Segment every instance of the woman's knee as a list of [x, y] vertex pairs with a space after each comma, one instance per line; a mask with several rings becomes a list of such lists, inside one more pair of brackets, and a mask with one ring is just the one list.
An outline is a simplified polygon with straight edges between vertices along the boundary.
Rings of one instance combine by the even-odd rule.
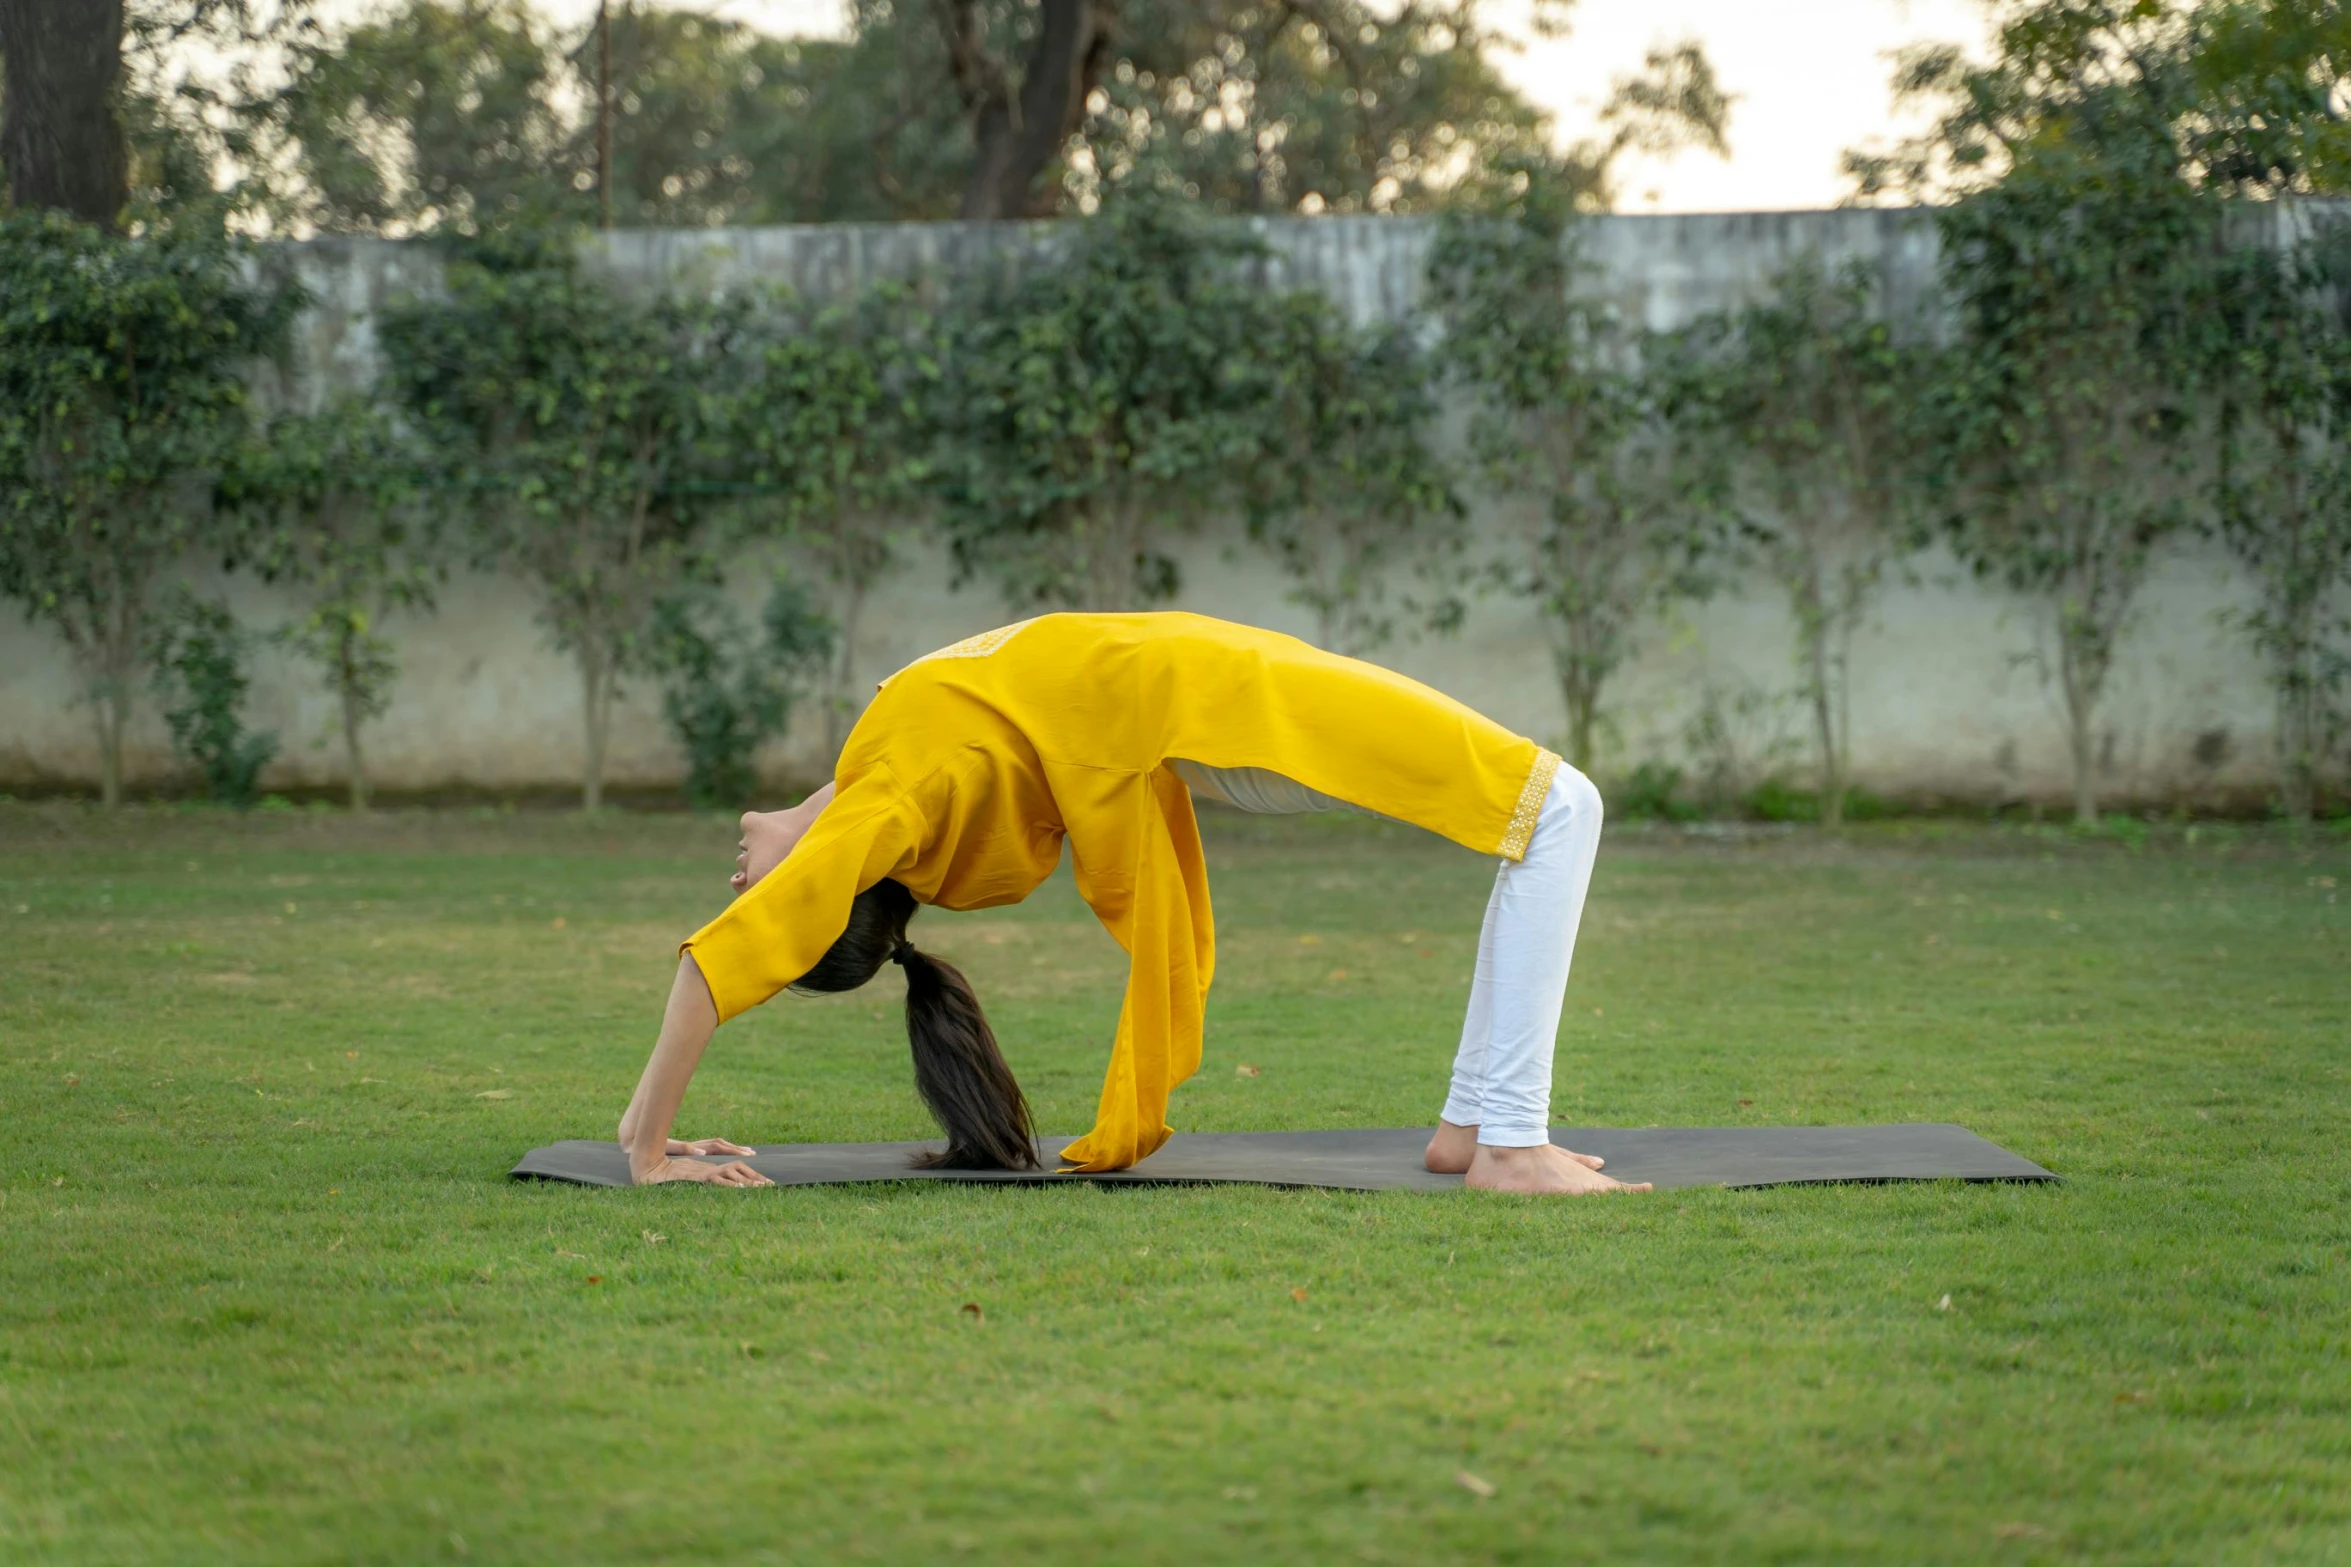
[[1554, 792], [1562, 797], [1574, 818], [1587, 819], [1596, 824], [1605, 817], [1601, 793], [1589, 777], [1570, 764], [1563, 762], [1555, 778]]

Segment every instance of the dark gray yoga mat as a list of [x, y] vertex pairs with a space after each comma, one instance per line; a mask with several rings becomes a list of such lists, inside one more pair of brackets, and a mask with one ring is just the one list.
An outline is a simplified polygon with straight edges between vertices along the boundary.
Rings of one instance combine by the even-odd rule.
[[[1080, 1180], [1110, 1184], [1235, 1182], [1364, 1190], [1456, 1188], [1461, 1177], [1431, 1174], [1420, 1163], [1428, 1128], [1179, 1135], [1130, 1171], [1064, 1176], [1053, 1172], [1054, 1155], [1070, 1138], [1040, 1139], [1045, 1170], [1032, 1173], [913, 1169], [907, 1160], [937, 1143], [771, 1144], [744, 1161], [781, 1185], [923, 1180], [1051, 1182]], [[1844, 1127], [1634, 1128], [1553, 1128], [1552, 1142], [1606, 1159], [1608, 1174], [1629, 1182], [1649, 1181], [1662, 1188], [1945, 1179], [2055, 1181], [2055, 1174], [1952, 1123]], [[573, 1140], [531, 1151], [510, 1175], [609, 1186], [630, 1185], [626, 1157], [617, 1143]]]

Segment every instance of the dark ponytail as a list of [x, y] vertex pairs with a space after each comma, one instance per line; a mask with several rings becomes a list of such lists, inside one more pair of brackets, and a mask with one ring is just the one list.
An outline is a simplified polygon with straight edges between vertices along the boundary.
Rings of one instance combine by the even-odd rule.
[[886, 961], [900, 965], [907, 979], [906, 1018], [918, 1092], [947, 1135], [945, 1151], [916, 1158], [917, 1167], [1032, 1169], [1039, 1166], [1029, 1108], [966, 979], [954, 966], [912, 947], [904, 933], [917, 904], [905, 885], [886, 878], [855, 897], [846, 930], [792, 989], [813, 994], [854, 990], [869, 981]]

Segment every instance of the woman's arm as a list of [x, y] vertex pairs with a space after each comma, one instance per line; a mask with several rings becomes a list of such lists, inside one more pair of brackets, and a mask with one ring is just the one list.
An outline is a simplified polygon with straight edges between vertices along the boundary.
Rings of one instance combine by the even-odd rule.
[[[668, 1137], [688, 1084], [719, 1020], [707, 982], [690, 953], [682, 957], [654, 1051], [618, 1127], [618, 1140], [630, 1155], [633, 1176], [639, 1184], [676, 1179], [719, 1180], [726, 1184], [772, 1184], [738, 1163], [717, 1167], [672, 1159], [671, 1155], [750, 1152], [721, 1138], [687, 1144]], [[741, 823], [743, 836], [732, 886], [740, 895], [786, 858], [836, 794], [830, 781], [795, 807], [773, 813], [745, 813]]]
[[629, 1154], [632, 1176], [638, 1185], [680, 1180], [744, 1186], [773, 1184], [740, 1160], [721, 1165], [670, 1157], [670, 1133], [688, 1085], [719, 1021], [708, 987], [690, 954], [681, 959], [659, 1035], [644, 1072], [619, 1126], [619, 1140]]

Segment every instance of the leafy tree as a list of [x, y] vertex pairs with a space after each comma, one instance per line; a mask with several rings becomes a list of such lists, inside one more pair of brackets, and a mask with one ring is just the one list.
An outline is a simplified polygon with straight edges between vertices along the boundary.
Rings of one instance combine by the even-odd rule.
[[313, 31], [289, 47], [283, 84], [245, 104], [244, 151], [258, 166], [288, 168], [274, 195], [275, 215], [284, 222], [345, 231], [407, 233], [447, 227], [463, 234], [517, 222], [541, 221], [568, 208], [583, 216], [594, 175], [582, 160], [575, 120], [564, 112], [562, 62], [523, 0], [414, 0], [337, 35]]
[[882, 286], [848, 303], [811, 308], [787, 299], [773, 300], [745, 338], [741, 373], [726, 413], [734, 451], [759, 493], [750, 503], [754, 530], [777, 532], [825, 589], [828, 619], [839, 629], [823, 692], [826, 752], [836, 756], [858, 707], [854, 660], [865, 604], [874, 589], [902, 566], [902, 532], [928, 504], [929, 392], [938, 374], [930, 319], [903, 290]]
[[243, 191], [216, 192], [222, 156], [243, 152], [242, 86], [257, 56], [310, 32], [310, 0], [0, 0], [0, 190], [20, 207], [57, 209], [107, 228], [196, 205], [238, 205]]
[[[606, 54], [593, 30], [566, 38], [540, 23], [520, 0], [412, 0], [342, 34], [309, 36], [291, 51], [288, 79], [246, 106], [256, 161], [286, 167], [275, 194], [280, 219], [328, 229], [403, 233], [591, 218], [600, 208], [595, 97]], [[837, 42], [773, 38], [743, 24], [686, 11], [627, 6], [608, 18], [613, 120], [610, 213], [619, 224], [683, 226], [897, 216], [878, 178], [890, 164], [947, 156], [949, 148], [867, 147], [868, 116], [842, 113], [888, 84], [835, 79], [861, 62]]]
[[[2288, 599], [2327, 574], [2329, 465], [2334, 463], [2328, 339], [2307, 255], [2291, 262], [2219, 244], [2220, 216], [2198, 197], [2327, 194], [2351, 189], [2351, 124], [2340, 108], [2351, 57], [2351, 18], [2339, 0], [2036, 0], [2004, 8], [1993, 64], [1970, 68], [1952, 48], [1914, 51], [1896, 79], [1900, 90], [1942, 106], [1931, 132], [1891, 152], [1847, 155], [1863, 194], [1961, 195], [1945, 237], [1975, 248], [1959, 256], [1972, 330], [1948, 399], [1960, 443], [2006, 500], [1984, 511], [2004, 525], [1974, 532], [1976, 565], [2049, 601], [2056, 621], [2077, 771], [2077, 813], [2089, 811], [2090, 714], [2150, 548], [2182, 519], [2184, 396], [2188, 353], [2217, 368], [2221, 418], [2215, 526], [2262, 586], [2263, 607], [2246, 625], [2277, 673], [2288, 810], [2308, 797], [2321, 724], [2327, 588], [2297, 606]], [[2020, 528], [2021, 517], [2038, 497], [2042, 521]]]
[[1850, 649], [1889, 568], [1906, 543], [1897, 513], [1913, 419], [1916, 359], [1873, 305], [1877, 285], [1873, 270], [1855, 264], [1832, 276], [1812, 256], [1783, 271], [1767, 300], [1700, 327], [1698, 337], [1720, 335], [1717, 383], [1709, 388], [1742, 455], [1741, 534], [1787, 597], [1795, 623], [1799, 694], [1811, 710], [1821, 821], [1832, 828], [1841, 822], [1850, 769]]
[[1254, 243], [1153, 196], [1138, 196], [1069, 231], [1062, 254], [1038, 261], [1009, 283], [969, 288], [948, 323], [943, 365], [940, 484], [944, 528], [963, 572], [994, 572], [1010, 599], [1116, 611], [1171, 596], [1177, 586], [1176, 564], [1161, 545], [1166, 533], [1211, 511], [1232, 494], [1234, 476], [1262, 439], [1265, 397], [1250, 363], [1266, 317], [1264, 295], [1235, 270], [1258, 253]]
[[583, 808], [599, 808], [613, 702], [625, 677], [645, 667], [654, 608], [681, 587], [712, 572], [702, 526], [712, 495], [701, 474], [707, 438], [719, 423], [718, 383], [740, 314], [736, 305], [676, 294], [628, 296], [580, 267], [562, 239], [521, 237], [472, 247], [452, 259], [443, 297], [408, 301], [387, 311], [381, 325], [390, 383], [425, 436], [447, 455], [455, 482], [480, 494], [474, 542], [478, 560], [515, 571], [536, 589], [553, 643], [573, 658], [583, 684]]
[[1146, 0], [1123, 13], [1117, 57], [1097, 83], [1096, 108], [1074, 132], [1057, 188], [1039, 189], [1037, 205], [1073, 199], [1086, 204], [1120, 181], [1153, 172], [1212, 208], [1238, 212], [1420, 210], [1444, 204], [1466, 168], [1542, 149], [1549, 131], [1542, 114], [1503, 81], [1491, 58], [1498, 44], [1474, 4], [1408, 3], [1388, 10], [1350, 2], [1201, 4], [1193, 0]]
[[1436, 603], [1390, 605], [1387, 577], [1400, 564], [1434, 569], [1461, 544], [1457, 525], [1465, 514], [1444, 461], [1431, 443], [1439, 413], [1432, 367], [1407, 326], [1352, 329], [1323, 298], [1302, 292], [1278, 301], [1272, 334], [1260, 347], [1258, 363], [1271, 383], [1270, 421], [1248, 493], [1250, 535], [1273, 555], [1294, 583], [1286, 597], [1315, 613], [1317, 644], [1350, 655], [1365, 655], [1396, 636], [1399, 612], [1441, 624], [1452, 620], [1458, 602], [1441, 593]]
[[2173, 84], [2183, 26], [2180, 8], [2166, 0], [1994, 0], [1994, 59], [1976, 65], [1954, 44], [1925, 44], [1901, 52], [1892, 84], [1898, 102], [1932, 112], [1929, 128], [1887, 150], [1850, 150], [1843, 159], [1860, 199], [1944, 200], [1993, 188], [2046, 137], [2085, 153], [2092, 149], [2101, 121], [2119, 136], [2126, 117], [2139, 137], [2165, 133], [2175, 100]]
[[2256, 195], [2338, 195], [2351, 193], [2351, 114], [2345, 111], [2346, 91], [2351, 89], [2351, 10], [2340, 0], [2207, 0], [2188, 13], [2179, 49], [2177, 103], [2189, 161], [2203, 182], [2217, 189]]
[[[1543, 116], [1504, 82], [1491, 57], [1502, 46], [1474, 0], [1414, 0], [1393, 10], [1339, 0], [947, 0], [923, 8], [856, 0], [847, 41], [776, 38], [718, 16], [636, 5], [608, 20], [613, 99], [612, 214], [622, 224], [1017, 217], [1090, 210], [1120, 183], [1163, 184], [1218, 209], [1255, 212], [1424, 210], [1445, 204], [1479, 171], [1541, 155], [1550, 133]], [[219, 146], [247, 170], [269, 170], [275, 216], [330, 229], [467, 231], [551, 212], [582, 220], [594, 210], [596, 85], [605, 55], [592, 32], [560, 35], [534, 22], [521, 0], [408, 0], [335, 34], [313, 27], [291, 39], [287, 79], [264, 90], [250, 73]], [[1571, 151], [1597, 191], [1613, 155], [1673, 117], [1721, 118], [1725, 103], [1701, 52], [1689, 45], [1653, 52], [1640, 76], [1620, 84], [1603, 137]]]
[[[916, 85], [894, 77], [895, 57], [835, 40], [781, 38], [714, 16], [633, 6], [612, 15], [609, 28], [615, 116], [612, 144], [615, 222], [676, 225], [872, 220], [948, 214], [968, 157], [958, 138], [931, 117], [949, 112], [937, 102], [922, 116], [905, 112]], [[570, 80], [592, 84], [600, 66], [593, 32], [582, 37], [566, 61]]]
[[[1118, 183], [1142, 178], [1229, 212], [1410, 211], [1446, 207], [1481, 174], [1543, 157], [1551, 134], [1545, 116], [1511, 89], [1492, 62], [1500, 40], [1475, 0], [1410, 0], [1393, 8], [1338, 0], [1138, 0], [1096, 28], [1097, 51], [1081, 62], [1085, 110], [1030, 147], [1027, 162], [989, 159], [986, 113], [999, 84], [1027, 89], [1052, 37], [1054, 8], [963, 0], [935, 14], [955, 19], [946, 56], [978, 154], [961, 215], [1010, 217], [1092, 206]], [[1702, 51], [1688, 44], [1651, 53], [1640, 76], [1620, 82], [1603, 115], [1607, 133], [1564, 154], [1598, 191], [1617, 152], [1669, 123], [1722, 118], [1727, 106]], [[1541, 19], [1555, 23], [1567, 6], [1537, 4]], [[1021, 46], [1035, 52], [1016, 72], [1011, 56]], [[1010, 176], [988, 188], [982, 183], [999, 166]]]
[[687, 795], [698, 808], [734, 808], [749, 804], [757, 784], [753, 761], [759, 744], [786, 731], [802, 682], [830, 664], [833, 628], [789, 578], [779, 576], [762, 611], [760, 634], [754, 639], [731, 604], [707, 585], [667, 599], [657, 608], [653, 632], [654, 664], [663, 681], [663, 712], [688, 758]]
[[2055, 675], [2066, 711], [2077, 820], [2095, 820], [2099, 705], [2134, 601], [2158, 545], [2185, 522], [2192, 423], [2188, 323], [2195, 276], [2218, 245], [2217, 212], [2184, 171], [2179, 133], [2149, 76], [2168, 60], [2160, 8], [2055, 0], [2010, 20], [1994, 63], [1975, 68], [1950, 60], [1910, 84], [1946, 104], [1937, 142], [1960, 187], [1959, 199], [1939, 211], [1945, 286], [1958, 322], [1936, 393], [1951, 545], [1972, 568], [2036, 603], [2056, 646]]
[[[2288, 812], [2309, 799], [2323, 719], [2330, 476], [2336, 440], [2325, 325], [2308, 254], [2291, 261], [2219, 245], [2219, 218], [2197, 195], [2327, 195], [2351, 188], [2351, 130], [2341, 103], [2351, 59], [2351, 17], [2337, 0], [2208, 0], [2192, 7], [2153, 0], [2037, 0], [2004, 7], [1992, 66], [1966, 67], [1955, 49], [1922, 49], [1905, 60], [1896, 87], [1943, 105], [1931, 132], [1892, 152], [1847, 155], [1864, 195], [1962, 195], [1973, 211], [1950, 237], [1973, 241], [1970, 355], [1949, 399], [1975, 457], [2010, 443], [1999, 490], [2048, 502], [2042, 526], [1983, 534], [1976, 565], [2053, 601], [2076, 763], [2076, 812], [2088, 813], [2089, 714], [2151, 545], [2182, 518], [2179, 433], [2194, 412], [2168, 385], [2184, 382], [2184, 347], [2217, 371], [2220, 452], [2214, 525], [2262, 587], [2264, 605], [2245, 623], [2277, 675]], [[2023, 391], [2005, 402], [1976, 402], [1972, 383]]]
[[2346, 245], [2339, 229], [2283, 250], [2248, 245], [2222, 258], [2203, 318], [2217, 326], [2213, 375], [2222, 413], [2210, 527], [2254, 581], [2260, 602], [2242, 624], [2268, 665], [2277, 697], [2281, 808], [2292, 821], [2309, 820], [2338, 717], [2334, 706], [2351, 674], [2351, 626], [2342, 598], [2351, 585], [2351, 323], [2344, 319]]
[[130, 241], [55, 215], [0, 216], [0, 590], [64, 638], [95, 716], [104, 802], [118, 804], [122, 791], [122, 738], [161, 583], [185, 559], [229, 552], [231, 541], [213, 506], [213, 483], [246, 433], [246, 394], [239, 368], [274, 346], [298, 297], [293, 290], [244, 277], [245, 252], [219, 234], [193, 225]]
[[[231, 153], [268, 176], [268, 205], [277, 222], [345, 232], [467, 232], [560, 219], [585, 222], [600, 211], [595, 99], [606, 54], [593, 30], [563, 36], [536, 19], [522, 0], [408, 0], [335, 34], [313, 29], [288, 47], [285, 80], [249, 91], [236, 107]], [[941, 108], [900, 71], [896, 54], [829, 41], [769, 37], [743, 24], [689, 11], [626, 6], [608, 17], [613, 116], [611, 214], [618, 223], [680, 225], [889, 218], [948, 214], [967, 158]]]
[[1705, 588], [1698, 570], [1720, 516], [1717, 483], [1687, 439], [1694, 429], [1671, 393], [1682, 378], [1656, 361], [1672, 345], [1636, 332], [1580, 284], [1590, 269], [1570, 216], [1576, 191], [1571, 181], [1535, 179], [1500, 217], [1447, 217], [1432, 252], [1429, 288], [1446, 333], [1441, 353], [1472, 400], [1470, 447], [1488, 488], [1502, 500], [1513, 543], [1492, 569], [1504, 587], [1536, 604], [1551, 629], [1553, 662], [1567, 714], [1569, 760], [1588, 771], [1593, 764], [1607, 683], [1635, 650], [1641, 625], [1665, 604]]
[[2342, 107], [2351, 76], [2351, 10], [2336, 0], [1998, 0], [1993, 64], [1974, 68], [1956, 45], [1925, 45], [1903, 52], [1893, 83], [1899, 96], [1940, 103], [1941, 112], [1927, 131], [1887, 149], [1855, 149], [1844, 156], [1862, 199], [1937, 200], [1999, 180], [2055, 107], [2120, 98], [2142, 125], [2168, 131], [2182, 177], [2202, 189], [2246, 195], [2339, 194], [2351, 191], [2351, 118]]
[[151, 652], [157, 689], [176, 750], [199, 768], [212, 801], [240, 807], [250, 806], [256, 798], [259, 773], [278, 752], [278, 736], [273, 732], [253, 733], [245, 727], [243, 708], [251, 685], [246, 663], [254, 637], [239, 624], [225, 602], [199, 598], [182, 588], [158, 618]]
[[382, 623], [397, 612], [429, 612], [444, 570], [425, 486], [429, 457], [401, 424], [367, 398], [343, 397], [312, 414], [279, 415], [235, 471], [232, 495], [249, 520], [246, 556], [265, 580], [293, 583], [304, 597], [302, 617], [281, 629], [280, 638], [318, 668], [340, 711], [351, 807], [366, 810], [371, 795], [360, 732], [387, 709], [399, 667]]

